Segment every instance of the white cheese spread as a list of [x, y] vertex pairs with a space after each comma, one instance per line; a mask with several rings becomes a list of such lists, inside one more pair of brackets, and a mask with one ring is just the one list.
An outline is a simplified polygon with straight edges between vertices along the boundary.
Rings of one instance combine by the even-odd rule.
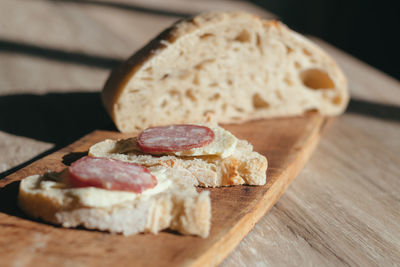
[[129, 201], [133, 201], [150, 197], [167, 190], [172, 185], [173, 181], [167, 177], [165, 173], [166, 169], [162, 167], [151, 171], [156, 178], [158, 183], [154, 188], [148, 189], [140, 193], [110, 190], [92, 187], [74, 188], [70, 188], [55, 175], [50, 180], [47, 175], [43, 176], [37, 175], [30, 176], [21, 181], [21, 190], [30, 191], [30, 193], [38, 194], [43, 198], [47, 198], [59, 202], [60, 205], [67, 204], [66, 202], [72, 203], [77, 206], [99, 208], [106, 208]]
[[234, 153], [238, 139], [229, 132], [224, 129], [220, 127], [215, 127], [204, 125], [210, 128], [214, 133], [214, 140], [209, 144], [202, 147], [192, 149], [183, 151], [174, 152], [170, 153], [179, 156], [194, 156], [215, 155], [224, 158], [231, 156]]

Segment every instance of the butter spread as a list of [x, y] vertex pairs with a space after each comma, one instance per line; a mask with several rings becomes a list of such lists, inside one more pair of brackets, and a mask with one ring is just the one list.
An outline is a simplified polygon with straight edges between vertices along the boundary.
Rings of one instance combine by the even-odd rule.
[[57, 177], [54, 175], [50, 180], [47, 175], [41, 176], [35, 175], [28, 177], [22, 181], [24, 189], [28, 189], [33, 193], [39, 194], [44, 197], [57, 201], [61, 205], [67, 204], [66, 202], [74, 203], [74, 205], [85, 207], [91, 207], [106, 208], [129, 201], [142, 200], [167, 190], [171, 186], [173, 181], [165, 175], [166, 168], [160, 167], [151, 171], [156, 178], [158, 183], [154, 188], [148, 189], [140, 193], [121, 191], [108, 190], [94, 187], [74, 188], [70, 188]]
[[178, 156], [192, 156], [215, 155], [224, 158], [231, 156], [234, 152], [238, 141], [236, 137], [232, 135], [229, 131], [227, 131], [220, 127], [214, 127], [208, 126], [214, 133], [214, 140], [209, 144], [205, 146], [183, 151], [175, 152], [171, 153]]

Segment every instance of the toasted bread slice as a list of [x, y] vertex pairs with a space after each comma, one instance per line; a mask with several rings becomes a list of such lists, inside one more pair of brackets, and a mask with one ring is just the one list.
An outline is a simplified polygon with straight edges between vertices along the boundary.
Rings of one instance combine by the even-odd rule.
[[157, 125], [204, 122], [210, 119], [220, 123], [236, 123], [255, 119], [299, 115], [309, 111], [317, 111], [325, 115], [337, 115], [344, 111], [349, 99], [346, 77], [332, 58], [313, 43], [301, 35], [291, 30], [280, 22], [264, 20], [251, 14], [239, 12], [213, 12], [199, 15], [191, 19], [181, 20], [165, 31], [136, 53], [118, 68], [113, 71], [105, 85], [102, 94], [103, 103], [120, 132], [131, 132]]

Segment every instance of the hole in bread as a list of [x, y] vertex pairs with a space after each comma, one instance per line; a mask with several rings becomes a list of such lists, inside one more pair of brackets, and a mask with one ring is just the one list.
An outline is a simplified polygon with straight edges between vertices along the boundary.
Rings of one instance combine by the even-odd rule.
[[314, 114], [318, 113], [318, 109], [316, 108], [309, 108], [311, 109], [307, 109], [304, 113], [305, 114]]
[[167, 104], [167, 100], [165, 98], [161, 104], [161, 107], [164, 108], [165, 108]]
[[276, 97], [281, 100], [283, 100], [283, 97], [279, 90], [276, 90], [275, 93]]
[[177, 90], [175, 89], [170, 89], [172, 90], [168, 91], [168, 93], [171, 97], [180, 96], [181, 93]]
[[211, 101], [216, 101], [220, 98], [220, 94], [219, 93], [215, 93], [214, 95], [208, 98], [210, 102]]
[[216, 60], [214, 59], [208, 59], [206, 60], [205, 60], [201, 62], [194, 66], [194, 67], [196, 70], [200, 70], [204, 69], [204, 66], [209, 63], [212, 63]]
[[311, 52], [308, 50], [304, 48], [302, 50], [303, 54], [307, 56], [311, 56]]
[[270, 107], [269, 103], [264, 100], [258, 93], [255, 93], [253, 96], [253, 107], [256, 109], [265, 109]]
[[[219, 171], [218, 170], [217, 166], [215, 164], [211, 164], [209, 166], [210, 170], [211, 170], [215, 172]], [[212, 162], [210, 159], [210, 163]]]
[[294, 64], [296, 69], [300, 69], [301, 68], [301, 64], [298, 62], [296, 60]]
[[152, 67], [148, 67], [143, 71], [150, 73], [152, 73]]
[[321, 70], [317, 69], [309, 69], [302, 72], [301, 71], [300, 77], [302, 81], [305, 86], [311, 89], [334, 89], [335, 86], [332, 80], [327, 73]]
[[215, 35], [211, 33], [206, 33], [201, 35], [198, 37], [202, 40], [207, 39], [211, 37], [214, 37]]
[[193, 84], [198, 85], [200, 84], [199, 76], [198, 73], [195, 73], [193, 81]]
[[230, 80], [227, 80], [227, 83], [228, 85], [232, 85], [233, 84], [232, 80], [228, 79]]
[[342, 103], [342, 99], [341, 96], [337, 96], [332, 99], [332, 103], [335, 105], [340, 105]]
[[133, 89], [129, 91], [130, 94], [134, 94], [139, 92], [141, 90], [137, 89]]
[[286, 53], [289, 54], [293, 52], [294, 51], [290, 46], [286, 45], [285, 44], [286, 49]]
[[263, 55], [263, 50], [261, 42], [261, 38], [259, 34], [257, 34], [256, 37], [256, 45], [259, 50], [261, 55]]
[[193, 67], [197, 70], [201, 70], [203, 67], [203, 63], [200, 63], [196, 65]]
[[182, 51], [180, 51], [179, 56], [183, 56], [184, 52]]
[[195, 102], [197, 99], [194, 94], [192, 89], [187, 89], [185, 93], [185, 96], [191, 100], [193, 102]]
[[188, 78], [191, 74], [191, 72], [187, 70], [185, 71], [184, 71], [180, 74], [179, 79], [184, 80]]
[[285, 76], [285, 79], [283, 79], [283, 82], [287, 84], [288, 86], [292, 86], [293, 84], [293, 83], [289, 76]]
[[164, 74], [161, 79], [161, 80], [165, 80], [169, 75], [170, 74]]
[[208, 85], [211, 87], [217, 87], [218, 85], [219, 84], [215, 82]]
[[241, 119], [241, 117], [237, 116], [231, 116], [233, 117], [229, 117], [234, 121], [240, 121]]
[[143, 77], [140, 79], [147, 81], [153, 81], [153, 78], [151, 77]]
[[234, 47], [233, 49], [236, 53], [237, 52], [240, 50], [238, 47]]
[[239, 112], [239, 113], [243, 113], [244, 111], [244, 109], [239, 107], [235, 107], [235, 110]]
[[225, 102], [221, 107], [222, 111], [224, 111], [224, 113], [227, 109], [227, 105]]
[[251, 38], [251, 37], [250, 33], [246, 30], [245, 29], [243, 30], [236, 36], [234, 40], [237, 41], [244, 43], [245, 42], [250, 42]]

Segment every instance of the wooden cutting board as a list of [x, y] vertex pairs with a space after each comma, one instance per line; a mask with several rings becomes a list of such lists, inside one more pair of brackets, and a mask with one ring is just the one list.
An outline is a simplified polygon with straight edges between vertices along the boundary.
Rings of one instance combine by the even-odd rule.
[[29, 219], [18, 210], [16, 203], [19, 180], [31, 174], [42, 173], [48, 170], [60, 171], [76, 159], [87, 153], [88, 148], [93, 144], [107, 138], [115, 139], [127, 137], [129, 135], [107, 131], [95, 131], [85, 136], [69, 146], [43, 158], [1, 180], [0, 179], [0, 266], [46, 266], [63, 264], [73, 266], [91, 265], [102, 266], [114, 264], [138, 266], [195, 266], [218, 265], [276, 202], [305, 164], [316, 146], [328, 120], [317, 114], [310, 114], [303, 117], [254, 121], [237, 125], [223, 126], [239, 138], [248, 140], [254, 145], [254, 149], [268, 158], [267, 182], [266, 186], [240, 186], [210, 189], [212, 205], [212, 225], [209, 237], [205, 239], [193, 236], [185, 236], [169, 231], [162, 232], [157, 235], [149, 234], [141, 234], [127, 237], [82, 229], [66, 229]]

